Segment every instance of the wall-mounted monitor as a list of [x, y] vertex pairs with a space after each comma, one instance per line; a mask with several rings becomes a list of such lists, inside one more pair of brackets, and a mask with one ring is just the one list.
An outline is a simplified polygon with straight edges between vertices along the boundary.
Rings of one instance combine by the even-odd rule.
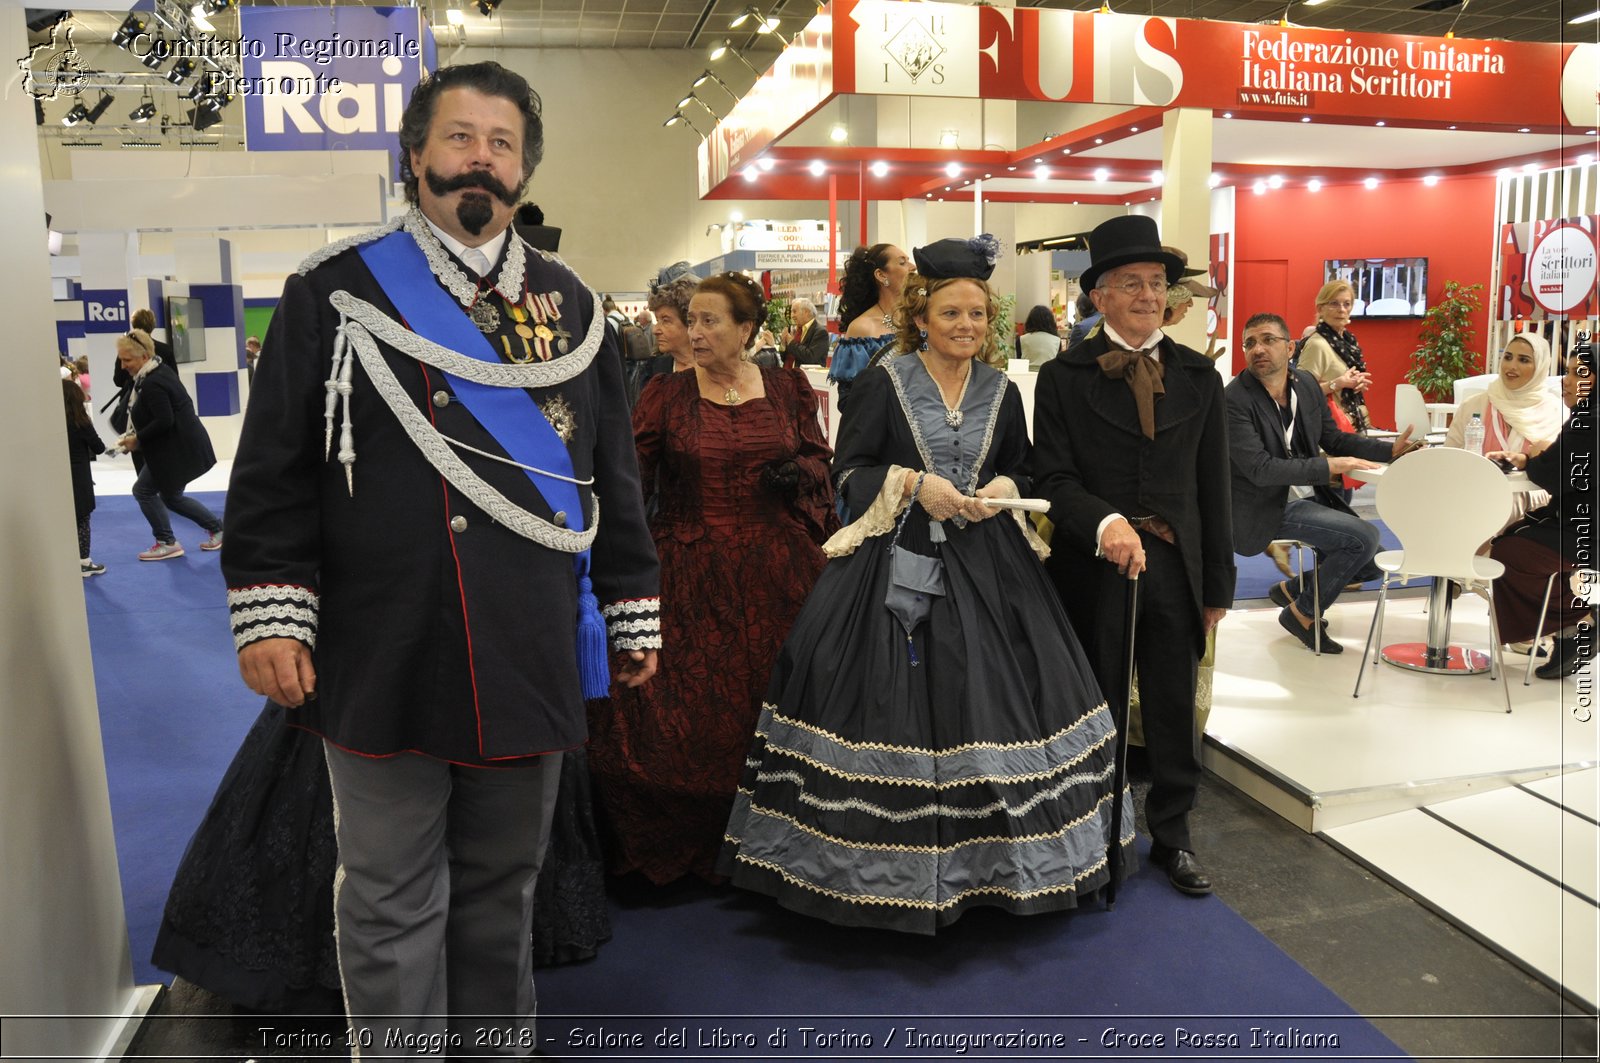
[[1394, 258], [1350, 258], [1325, 261], [1325, 281], [1340, 279], [1348, 281], [1354, 289], [1352, 319], [1412, 318], [1423, 316], [1427, 308], [1427, 259], [1423, 257], [1398, 257]]
[[175, 363], [204, 362], [206, 355], [203, 304], [201, 299], [183, 296], [168, 296], [167, 301], [167, 332]]

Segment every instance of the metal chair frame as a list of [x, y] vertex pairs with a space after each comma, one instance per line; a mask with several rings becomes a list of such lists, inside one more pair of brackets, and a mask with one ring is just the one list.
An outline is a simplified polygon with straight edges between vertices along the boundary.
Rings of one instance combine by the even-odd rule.
[[1295, 549], [1298, 572], [1294, 576], [1302, 588], [1306, 578], [1305, 553], [1310, 550], [1312, 564], [1311, 569], [1311, 578], [1313, 585], [1314, 606], [1313, 627], [1315, 655], [1322, 655], [1322, 610], [1320, 592], [1320, 579], [1316, 564], [1317, 559], [1314, 546], [1304, 541], [1291, 538], [1279, 538], [1271, 541], [1268, 545], [1281, 545]]

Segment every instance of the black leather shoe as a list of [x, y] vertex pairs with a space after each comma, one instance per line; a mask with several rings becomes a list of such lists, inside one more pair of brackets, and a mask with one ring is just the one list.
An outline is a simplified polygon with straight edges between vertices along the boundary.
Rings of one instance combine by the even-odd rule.
[[1554, 638], [1550, 659], [1536, 669], [1535, 675], [1542, 679], [1561, 679], [1575, 673], [1594, 654], [1594, 642], [1592, 633], [1581, 640], [1574, 636]]
[[1270, 585], [1268, 597], [1273, 603], [1285, 608], [1289, 607], [1291, 600], [1291, 596], [1287, 589], [1287, 580]]
[[1169, 881], [1177, 890], [1188, 895], [1201, 896], [1210, 894], [1213, 888], [1211, 882], [1201, 868], [1193, 853], [1182, 850], [1152, 846], [1151, 861], [1164, 871]]
[[[1302, 628], [1292, 610], [1286, 606], [1279, 614], [1279, 624], [1310, 650], [1317, 651], [1314, 628]], [[1336, 655], [1343, 653], [1343, 646], [1329, 636], [1326, 620], [1318, 620], [1321, 630], [1321, 652], [1326, 655]]]

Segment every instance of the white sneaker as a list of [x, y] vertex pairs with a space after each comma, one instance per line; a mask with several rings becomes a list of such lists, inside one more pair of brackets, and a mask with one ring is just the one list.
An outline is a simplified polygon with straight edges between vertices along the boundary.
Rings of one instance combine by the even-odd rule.
[[184, 548], [178, 542], [168, 543], [157, 542], [150, 548], [142, 552], [138, 556], [139, 561], [156, 561], [180, 557], [184, 555]]

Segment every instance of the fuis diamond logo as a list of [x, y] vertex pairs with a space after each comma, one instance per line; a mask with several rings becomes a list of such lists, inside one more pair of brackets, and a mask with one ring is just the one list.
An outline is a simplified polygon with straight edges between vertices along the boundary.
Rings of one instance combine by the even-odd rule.
[[920, 20], [910, 19], [884, 46], [884, 50], [905, 72], [915, 83], [947, 50], [923, 25]]

